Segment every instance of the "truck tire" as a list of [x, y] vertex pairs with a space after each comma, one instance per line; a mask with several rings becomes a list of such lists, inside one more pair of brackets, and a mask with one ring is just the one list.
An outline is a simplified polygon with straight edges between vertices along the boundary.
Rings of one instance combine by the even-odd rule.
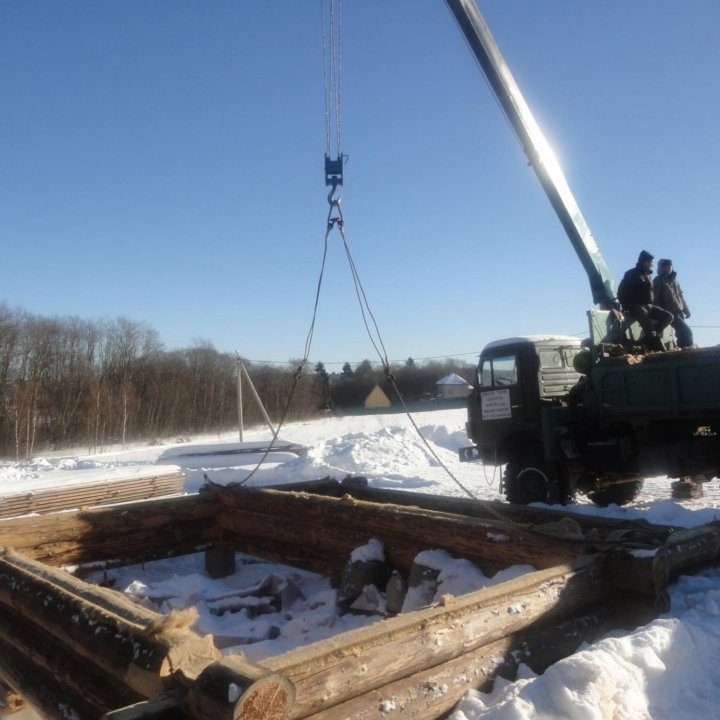
[[613, 504], [620, 506], [630, 503], [638, 496], [643, 486], [643, 479], [621, 483], [609, 486], [603, 489], [588, 493], [589, 499], [596, 505], [603, 507]]
[[569, 497], [566, 484], [560, 476], [553, 464], [537, 456], [529, 456], [524, 458], [511, 461], [507, 464], [503, 480], [506, 498], [510, 503], [526, 505], [535, 502], [567, 504]]

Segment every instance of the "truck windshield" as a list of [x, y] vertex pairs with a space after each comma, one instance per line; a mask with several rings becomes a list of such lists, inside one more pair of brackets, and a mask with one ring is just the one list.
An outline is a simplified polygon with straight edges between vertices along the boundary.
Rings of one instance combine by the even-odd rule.
[[482, 359], [478, 372], [478, 380], [481, 387], [493, 387], [513, 385], [517, 383], [517, 367], [515, 355]]

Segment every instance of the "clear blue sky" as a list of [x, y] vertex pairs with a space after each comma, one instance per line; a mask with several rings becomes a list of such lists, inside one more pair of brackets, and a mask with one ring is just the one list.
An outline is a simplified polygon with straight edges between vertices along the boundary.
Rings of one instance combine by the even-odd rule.
[[[0, 6], [0, 233], [4, 257], [0, 300], [40, 315], [74, 315], [90, 319], [123, 316], [152, 325], [169, 348], [185, 347], [200, 339], [253, 360], [283, 361], [301, 356], [312, 310], [328, 207], [324, 183], [325, 121], [319, 0], [111, 1], [6, 0]], [[530, 333], [582, 333], [592, 301], [586, 276], [443, 0], [344, 0], [342, 42], [342, 149], [349, 155], [342, 198], [347, 237], [391, 359], [473, 354], [494, 338]], [[643, 248], [673, 259], [691, 307], [699, 343], [720, 343], [720, 321], [717, 299], [720, 142], [720, 3], [715, 0], [586, 0], [481, 0], [481, 10], [542, 128], [557, 152], [571, 187], [617, 281]], [[363, 327], [338, 233], [333, 233], [311, 356], [326, 363], [376, 359]]]

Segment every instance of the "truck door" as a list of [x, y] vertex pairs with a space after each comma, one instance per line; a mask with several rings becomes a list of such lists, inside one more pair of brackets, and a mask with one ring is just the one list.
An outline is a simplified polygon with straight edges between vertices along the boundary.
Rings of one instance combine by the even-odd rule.
[[524, 416], [522, 390], [520, 382], [518, 357], [516, 353], [505, 353], [499, 355], [482, 357], [478, 369], [475, 400], [473, 416], [478, 447], [495, 448], [511, 426], [523, 420]]

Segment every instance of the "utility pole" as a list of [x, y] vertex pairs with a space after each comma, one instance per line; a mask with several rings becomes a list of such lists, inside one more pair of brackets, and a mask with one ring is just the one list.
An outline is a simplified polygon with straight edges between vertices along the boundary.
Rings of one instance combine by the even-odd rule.
[[242, 375], [243, 365], [239, 354], [236, 350], [237, 378], [238, 413], [239, 441], [243, 443], [243, 422], [242, 399]]

